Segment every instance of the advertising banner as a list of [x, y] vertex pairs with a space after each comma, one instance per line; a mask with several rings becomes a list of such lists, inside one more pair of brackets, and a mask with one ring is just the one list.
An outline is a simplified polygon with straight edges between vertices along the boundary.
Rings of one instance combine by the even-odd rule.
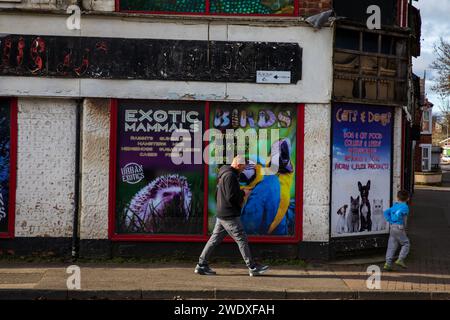
[[394, 109], [386, 107], [343, 103], [334, 105], [332, 112], [332, 136], [332, 190], [331, 213], [331, 237], [355, 236], [388, 233], [388, 226], [383, 216], [383, 211], [391, 205], [392, 176], [392, 147], [393, 141], [392, 137], [394, 117]]
[[[194, 102], [184, 103], [167, 101], [163, 102], [131, 100], [119, 100], [118, 105], [116, 180], [116, 234], [136, 234], [201, 235], [203, 231], [204, 169], [202, 162], [198, 164], [192, 163], [175, 164], [171, 157], [174, 147], [180, 145], [180, 141], [174, 141], [171, 137], [174, 131], [182, 129], [190, 134], [201, 133], [204, 119], [204, 105]], [[191, 141], [186, 138], [186, 148], [191, 148]], [[193, 153], [198, 152], [202, 153], [201, 144], [199, 149], [192, 149]]]
[[6, 99], [0, 99], [0, 233], [8, 232], [8, 221], [9, 201], [10, 169], [10, 149], [11, 145], [10, 128], [10, 101]]
[[248, 162], [245, 169], [240, 175], [241, 189], [247, 189], [249, 194], [244, 201], [241, 213], [241, 218], [248, 236], [295, 236], [296, 196], [295, 176], [300, 173], [295, 172], [296, 164], [296, 153], [297, 109], [296, 105], [276, 104], [244, 103], [215, 103], [210, 106], [210, 129], [216, 130], [211, 135], [209, 167], [209, 193], [208, 197], [209, 221], [209, 231], [211, 232], [214, 226], [216, 211], [216, 192], [219, 168], [225, 163], [229, 164], [235, 154], [245, 155]]

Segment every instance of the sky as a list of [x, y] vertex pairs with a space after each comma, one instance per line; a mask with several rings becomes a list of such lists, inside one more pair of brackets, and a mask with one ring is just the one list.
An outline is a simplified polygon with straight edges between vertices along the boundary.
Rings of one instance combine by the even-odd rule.
[[421, 52], [421, 56], [417, 58], [413, 58], [413, 72], [422, 78], [425, 69], [427, 73], [426, 80], [426, 91], [428, 99], [436, 106], [432, 109], [437, 112], [441, 103], [439, 96], [431, 91], [431, 87], [433, 83], [433, 78], [436, 77], [435, 71], [430, 68], [430, 66], [434, 59], [434, 44], [438, 42], [441, 36], [445, 40], [450, 41], [450, 0], [421, 0], [417, 1], [413, 1], [413, 5], [420, 10], [422, 21]]

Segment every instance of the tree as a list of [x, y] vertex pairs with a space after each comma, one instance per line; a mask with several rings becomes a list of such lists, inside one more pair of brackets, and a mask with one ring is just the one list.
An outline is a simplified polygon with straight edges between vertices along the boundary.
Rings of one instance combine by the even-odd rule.
[[432, 90], [444, 97], [450, 96], [450, 42], [446, 41], [441, 37], [439, 43], [435, 44], [434, 48], [434, 52], [436, 57], [434, 61], [431, 65], [431, 68], [435, 70], [437, 74], [436, 84], [432, 86]]
[[440, 103], [438, 105], [439, 114], [437, 115], [436, 116], [435, 122], [440, 125], [441, 131], [442, 132], [433, 132], [434, 136], [433, 135], [433, 140], [437, 143], [449, 137], [450, 131], [450, 97], [446, 98], [441, 95]]

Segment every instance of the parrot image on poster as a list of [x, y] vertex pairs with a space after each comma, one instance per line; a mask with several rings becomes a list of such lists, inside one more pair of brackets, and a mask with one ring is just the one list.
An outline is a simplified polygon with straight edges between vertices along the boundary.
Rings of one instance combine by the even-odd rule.
[[[242, 210], [241, 217], [245, 230], [248, 234], [261, 235], [288, 235], [288, 218], [294, 216], [295, 206], [294, 199], [291, 199], [291, 189], [294, 178], [294, 169], [290, 158], [291, 154], [291, 145], [288, 138], [284, 138], [274, 143], [271, 148], [271, 152], [270, 161], [265, 165], [259, 161], [253, 163], [249, 163], [241, 174], [240, 179], [243, 189], [247, 189], [251, 191], [246, 199]], [[275, 174], [267, 174], [266, 170], [274, 170], [271, 168], [276, 168]]]

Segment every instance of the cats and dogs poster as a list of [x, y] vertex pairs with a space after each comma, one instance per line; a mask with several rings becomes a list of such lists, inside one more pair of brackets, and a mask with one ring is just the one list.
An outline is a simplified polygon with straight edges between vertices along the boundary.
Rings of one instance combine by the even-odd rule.
[[332, 165], [331, 234], [332, 237], [344, 237], [388, 233], [388, 226], [383, 217], [383, 212], [391, 205], [392, 175], [392, 154], [394, 109], [387, 107], [352, 104], [336, 104], [333, 106], [332, 153], [333, 158]]

